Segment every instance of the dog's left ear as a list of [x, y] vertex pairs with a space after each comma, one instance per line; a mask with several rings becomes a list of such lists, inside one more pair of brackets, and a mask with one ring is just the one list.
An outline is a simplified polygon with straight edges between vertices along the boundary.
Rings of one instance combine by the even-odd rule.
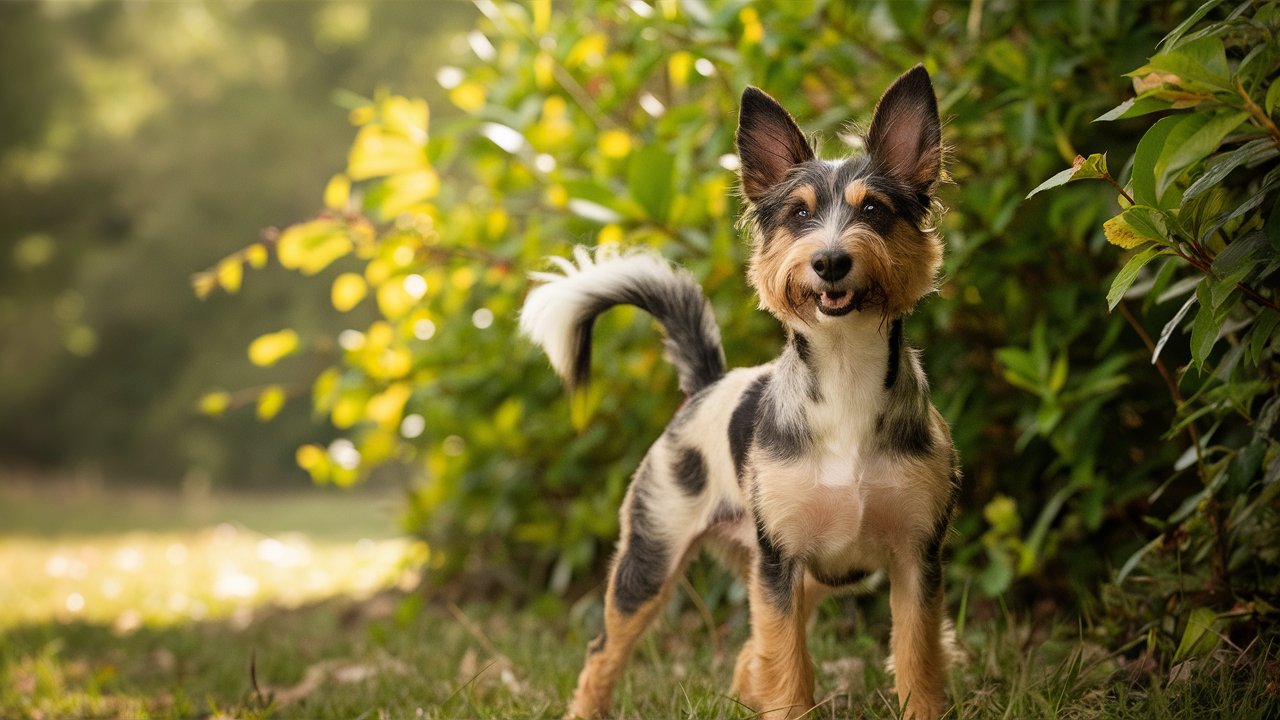
[[935, 95], [928, 73], [921, 64], [901, 75], [887, 90], [877, 104], [865, 144], [878, 171], [905, 182], [921, 193], [929, 194], [940, 177], [942, 152], [939, 114]]

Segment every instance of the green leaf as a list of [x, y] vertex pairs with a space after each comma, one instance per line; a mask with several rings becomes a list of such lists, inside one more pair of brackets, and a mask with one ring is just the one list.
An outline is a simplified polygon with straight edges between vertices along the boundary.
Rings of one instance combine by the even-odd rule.
[[1193, 364], [1198, 368], [1203, 368], [1204, 363], [1218, 339], [1222, 323], [1216, 315], [1212, 306], [1209, 294], [1210, 283], [1202, 283], [1197, 289], [1197, 296], [1200, 306], [1192, 325], [1191, 348]]
[[1155, 72], [1171, 74], [1178, 76], [1180, 86], [1189, 89], [1230, 89], [1230, 73], [1227, 63], [1224, 44], [1222, 38], [1210, 36], [1195, 39], [1159, 53], [1151, 58], [1145, 66], [1126, 74], [1131, 77], [1139, 77]]
[[1176, 314], [1168, 321], [1162, 330], [1157, 342], [1154, 347], [1150, 363], [1155, 364], [1159, 357], [1160, 353], [1175, 329], [1179, 327], [1183, 319], [1192, 306], [1196, 303], [1197, 299], [1196, 295], [1192, 294], [1187, 299]]
[[1267, 114], [1272, 115], [1280, 104], [1280, 83], [1273, 81], [1270, 86], [1265, 97], [1264, 106]]
[[1249, 339], [1249, 351], [1251, 361], [1256, 365], [1260, 360], [1276, 327], [1280, 322], [1280, 313], [1265, 311], [1258, 315], [1250, 332]]
[[1157, 48], [1168, 48], [1174, 46], [1187, 32], [1191, 28], [1208, 14], [1212, 9], [1221, 4], [1224, 0], [1210, 0], [1202, 4], [1199, 8], [1160, 41]]
[[1169, 109], [1172, 103], [1149, 94], [1145, 93], [1140, 96], [1125, 101], [1093, 120], [1093, 122], [1105, 122], [1123, 119], [1127, 119]]
[[[1218, 184], [1235, 169], [1247, 163], [1263, 162], [1280, 154], [1280, 150], [1270, 138], [1260, 138], [1215, 158], [1211, 163], [1207, 161], [1205, 171], [1188, 187], [1183, 196], [1184, 202], [1198, 196]], [[1280, 82], [1274, 85], [1280, 88]]]
[[1126, 249], [1134, 249], [1150, 242], [1165, 246], [1172, 245], [1168, 228], [1168, 220], [1164, 214], [1153, 208], [1136, 205], [1125, 210], [1120, 214], [1104, 222], [1104, 234], [1109, 242]]
[[1064, 185], [1072, 180], [1075, 173], [1075, 168], [1068, 168], [1055, 174], [1043, 182], [1024, 197], [1029, 198], [1044, 190]]
[[[1155, 183], [1154, 188], [1157, 200], [1162, 198], [1169, 187], [1186, 168], [1213, 153], [1228, 134], [1248, 118], [1248, 113], [1234, 112], [1215, 115], [1196, 113], [1184, 115], [1179, 123], [1172, 127], [1157, 158], [1153, 168]], [[1157, 201], [1156, 205], [1164, 207]]]
[[1192, 611], [1188, 619], [1185, 630], [1174, 657], [1174, 662], [1180, 662], [1188, 658], [1206, 655], [1214, 650], [1220, 642], [1219, 629], [1219, 615], [1210, 609], [1201, 607]]
[[1191, 115], [1175, 115], [1158, 120], [1143, 136], [1135, 149], [1131, 179], [1133, 194], [1136, 203], [1151, 206], [1157, 206], [1155, 165], [1165, 146], [1166, 140], [1174, 128]]
[[1167, 252], [1163, 247], [1148, 247], [1131, 257], [1122, 268], [1113, 281], [1107, 295], [1108, 309], [1113, 310], [1136, 279], [1141, 268], [1155, 258]]
[[1106, 161], [1106, 154], [1093, 154], [1086, 158], [1077, 155], [1072, 167], [1062, 171], [1049, 178], [1025, 196], [1029, 198], [1042, 191], [1063, 185], [1069, 182], [1086, 179], [1100, 179], [1109, 177]]
[[653, 220], [661, 222], [666, 221], [674, 193], [674, 157], [662, 147], [656, 144], [645, 146], [632, 153], [629, 163], [627, 183], [632, 196]]

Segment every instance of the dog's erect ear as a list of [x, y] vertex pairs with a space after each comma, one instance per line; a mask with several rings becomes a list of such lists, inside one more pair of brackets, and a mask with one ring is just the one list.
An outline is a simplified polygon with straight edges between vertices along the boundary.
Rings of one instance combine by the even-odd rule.
[[790, 114], [774, 99], [758, 88], [748, 87], [743, 93], [736, 141], [741, 164], [741, 177], [743, 188], [748, 198], [754, 202], [780, 181], [791, 167], [813, 159], [814, 151]]
[[877, 105], [866, 141], [867, 148], [878, 171], [907, 183], [919, 191], [928, 194], [941, 175], [941, 144], [940, 123], [936, 98], [929, 76], [923, 65], [918, 65], [902, 75], [887, 89]]

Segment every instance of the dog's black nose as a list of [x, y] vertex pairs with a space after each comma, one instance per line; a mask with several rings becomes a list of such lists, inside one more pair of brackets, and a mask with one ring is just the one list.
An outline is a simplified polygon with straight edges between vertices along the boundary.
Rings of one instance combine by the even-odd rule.
[[811, 265], [813, 269], [822, 280], [829, 282], [839, 281], [849, 273], [852, 267], [852, 257], [842, 249], [823, 249], [813, 254], [811, 258]]

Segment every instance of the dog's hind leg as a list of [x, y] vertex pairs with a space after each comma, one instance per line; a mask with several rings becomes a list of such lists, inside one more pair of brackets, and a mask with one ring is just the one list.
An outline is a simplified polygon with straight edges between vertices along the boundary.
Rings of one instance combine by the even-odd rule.
[[680, 495], [657, 483], [656, 475], [650, 471], [650, 457], [636, 474], [620, 514], [621, 534], [605, 592], [604, 631], [588, 645], [587, 654], [568, 713], [569, 718], [597, 718], [606, 715], [611, 704], [614, 686], [625, 667], [636, 641], [665, 604], [675, 580], [683, 570], [696, 539], [680, 508], [668, 507], [672, 502], [682, 502]]

